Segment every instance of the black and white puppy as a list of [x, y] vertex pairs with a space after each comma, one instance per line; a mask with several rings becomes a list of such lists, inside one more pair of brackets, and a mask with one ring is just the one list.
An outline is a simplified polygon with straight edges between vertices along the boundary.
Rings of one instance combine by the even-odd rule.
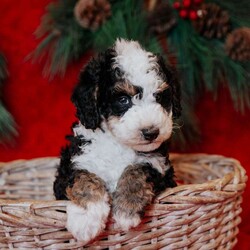
[[71, 143], [62, 151], [61, 160], [54, 185], [54, 192], [57, 199], [68, 199], [72, 201], [67, 207], [67, 229], [79, 240], [87, 242], [92, 239], [104, 229], [111, 210], [115, 225], [122, 230], [127, 230], [139, 224], [146, 205], [151, 203], [154, 196], [168, 187], [174, 187], [173, 170], [168, 159], [168, 148], [167, 141], [170, 137], [173, 129], [173, 120], [179, 117], [181, 111], [179, 86], [174, 74], [164, 63], [162, 58], [144, 50], [137, 42], [118, 39], [114, 46], [90, 61], [80, 75], [79, 82], [72, 95], [72, 100], [77, 109], [77, 116], [81, 122], [73, 126], [74, 135], [70, 139]]

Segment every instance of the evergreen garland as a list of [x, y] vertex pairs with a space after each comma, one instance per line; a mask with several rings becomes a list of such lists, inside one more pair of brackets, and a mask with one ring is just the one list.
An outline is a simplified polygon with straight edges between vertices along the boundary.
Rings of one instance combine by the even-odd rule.
[[[94, 32], [90, 30], [82, 27], [78, 24], [74, 16], [73, 10], [77, 0], [59, 0], [55, 3], [51, 3], [48, 7], [47, 12], [37, 33], [44, 38], [39, 45], [34, 53], [34, 58], [41, 58], [47, 54], [45, 70], [46, 74], [52, 77], [58, 73], [64, 73], [69, 63], [84, 55], [85, 52], [90, 49], [97, 51], [105, 49], [111, 45], [119, 37], [137, 40], [147, 49], [153, 52], [163, 54], [166, 60], [171, 62], [170, 57], [174, 55], [177, 62], [174, 66], [177, 68], [182, 87], [182, 94], [183, 110], [182, 121], [179, 121], [177, 127], [183, 126], [183, 128], [174, 134], [176, 144], [180, 145], [185, 141], [193, 142], [200, 134], [194, 112], [195, 105], [202, 91], [207, 90], [212, 92], [215, 98], [220, 84], [227, 83], [233, 101], [237, 110], [244, 110], [245, 106], [250, 107], [250, 83], [249, 79], [250, 65], [249, 61], [241, 62], [232, 60], [226, 53], [225, 48], [225, 38], [219, 39], [209, 39], [199, 34], [194, 28], [193, 21], [188, 18], [184, 18], [178, 10], [173, 8], [173, 14], [176, 18], [176, 23], [174, 27], [160, 39], [155, 35], [150, 33], [150, 25], [147, 21], [148, 11], [145, 6], [145, 1], [141, 0], [111, 0], [112, 14], [110, 18]], [[250, 27], [249, 13], [250, 7], [250, 1], [244, 0], [239, 4], [236, 0], [221, 1], [217, 0], [209, 0], [205, 3], [212, 3], [216, 4], [229, 13], [232, 29], [240, 27]], [[176, 4], [176, 0], [162, 1], [158, 0], [158, 2], [172, 6]], [[162, 44], [168, 45], [163, 49]]]
[[234, 0], [229, 0], [225, 1], [217, 0], [210, 0], [207, 2], [212, 2], [217, 4], [228, 11], [230, 15], [234, 28], [243, 26], [248, 27], [250, 27], [249, 13], [250, 7], [250, 1], [248, 0], [240, 0], [242, 1]]
[[[7, 141], [5, 140], [10, 139], [13, 134], [16, 134], [15, 125], [14, 119], [13, 118], [9, 112], [6, 109], [0, 99], [0, 142]], [[0, 98], [1, 96], [1, 90], [3, 86], [4, 80], [7, 78], [8, 74], [6, 63], [4, 56], [0, 53]]]
[[[178, 64], [178, 68], [182, 82], [182, 89], [190, 98], [190, 102], [195, 104], [199, 95], [204, 88], [210, 91], [216, 96], [219, 83], [226, 81], [228, 85], [232, 99], [233, 99], [236, 109], [243, 110], [245, 106], [250, 107], [250, 96], [249, 92], [250, 88], [250, 62], [240, 63], [231, 59], [226, 55], [222, 41], [215, 39], [211, 41], [197, 34], [190, 23], [184, 20], [179, 20], [178, 26], [172, 31], [171, 36], [168, 37], [169, 43], [177, 58]], [[181, 40], [179, 34], [182, 34]]]
[[93, 43], [93, 34], [90, 30], [84, 29], [76, 22], [73, 11], [75, 5], [78, 0], [60, 0], [60, 1], [47, 5], [47, 14], [43, 18], [41, 26], [36, 30], [36, 36], [42, 40], [35, 51], [31, 55], [34, 61], [41, 61], [45, 55], [46, 61], [43, 73], [47, 76], [53, 77], [54, 75], [59, 74], [63, 75], [69, 63], [80, 58], [88, 49], [90, 49]]
[[146, 14], [143, 8], [143, 1], [139, 0], [138, 1], [130, 0], [125, 0], [123, 1], [118, 1], [114, 2], [112, 9], [113, 14], [111, 18], [105, 23], [104, 23], [96, 33], [94, 39], [94, 43], [93, 45], [95, 50], [100, 51], [104, 50], [108, 47], [112, 45], [118, 37], [120, 37], [139, 41], [145, 48], [156, 53], [161, 53], [162, 51], [160, 45], [155, 37], [150, 36], [147, 32], [147, 25]]

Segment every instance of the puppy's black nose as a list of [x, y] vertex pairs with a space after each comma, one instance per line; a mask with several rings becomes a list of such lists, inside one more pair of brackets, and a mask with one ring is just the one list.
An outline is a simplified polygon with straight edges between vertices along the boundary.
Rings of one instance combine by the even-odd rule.
[[144, 138], [145, 139], [149, 141], [152, 141], [158, 137], [159, 133], [159, 129], [142, 129], [141, 131]]

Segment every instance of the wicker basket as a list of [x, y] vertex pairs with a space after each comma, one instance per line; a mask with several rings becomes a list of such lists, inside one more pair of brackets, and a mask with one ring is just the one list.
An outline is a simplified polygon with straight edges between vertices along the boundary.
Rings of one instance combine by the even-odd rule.
[[172, 160], [180, 185], [175, 188], [167, 190], [155, 199], [154, 204], [148, 206], [142, 224], [126, 233], [114, 230], [112, 220], [109, 220], [106, 231], [93, 242], [87, 246], [83, 246], [83, 243], [76, 241], [65, 228], [66, 215], [65, 208], [68, 201], [55, 201], [52, 192], [52, 185], [54, 178], [55, 168], [59, 160], [55, 158], [43, 158], [26, 161], [22, 160], [0, 164], [0, 249], [81, 249], [85, 248], [92, 249], [210, 249], [232, 249], [237, 242], [238, 226], [240, 219], [242, 196], [246, 183], [247, 177], [245, 171], [241, 166], [238, 161], [220, 156], [199, 154], [192, 155], [171, 155]]

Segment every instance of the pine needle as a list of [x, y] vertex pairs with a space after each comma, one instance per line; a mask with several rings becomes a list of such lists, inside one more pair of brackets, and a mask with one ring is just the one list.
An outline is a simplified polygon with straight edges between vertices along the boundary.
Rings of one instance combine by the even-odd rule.
[[224, 9], [228, 11], [234, 27], [238, 27], [243, 26], [250, 27], [249, 10], [250, 12], [250, 1], [248, 0], [240, 0], [242, 1], [234, 0], [230, 0], [225, 1], [219, 0], [209, 0], [209, 2], [211, 2], [215, 3], [219, 5]]
[[[3, 105], [1, 101], [0, 102], [0, 143], [2, 143], [5, 141], [7, 141], [12, 138], [13, 135], [17, 134], [15, 127], [16, 127], [14, 120], [11, 115], [6, 109]], [[0, 55], [0, 95], [1, 97], [1, 92], [2, 86], [4, 82], [8, 75], [8, 73], [6, 65], [6, 61], [3, 55], [1, 53]]]
[[156, 38], [150, 37], [147, 32], [147, 28], [146, 15], [143, 11], [142, 5], [144, 1], [138, 0], [139, 1], [127, 0], [113, 2], [112, 11], [112, 16], [97, 32], [94, 39], [94, 46], [97, 51], [105, 50], [113, 44], [117, 38], [123, 38], [131, 40], [136, 40], [140, 42], [145, 48], [153, 52], [158, 53], [163, 52]]
[[250, 92], [249, 73], [250, 63], [240, 63], [231, 59], [226, 55], [223, 42], [215, 39], [209, 40], [197, 34], [190, 23], [180, 19], [178, 25], [169, 36], [169, 42], [172, 50], [176, 52], [179, 70], [182, 83], [182, 91], [189, 96], [190, 102], [194, 105], [198, 99], [201, 91], [205, 89], [212, 92], [215, 96], [217, 95], [218, 87], [223, 79], [227, 82], [236, 109], [243, 110], [245, 106], [249, 106]]
[[8, 70], [7, 70], [5, 57], [0, 53], [0, 89], [5, 79], [7, 78], [8, 74]]
[[17, 135], [16, 126], [16, 125], [13, 118], [9, 112], [6, 109], [0, 101], [0, 143], [8, 142], [9, 140], [13, 138], [13, 135]]
[[36, 61], [43, 62], [45, 59], [43, 74], [52, 78], [59, 73], [62, 77], [63, 76], [68, 65], [72, 62], [78, 59], [91, 47], [93, 43], [92, 32], [79, 26], [74, 17], [73, 9], [76, 2], [76, 0], [62, 0], [55, 3], [48, 4], [47, 11], [40, 26], [35, 33], [38, 38], [43, 38], [39, 45], [37, 46], [36, 50], [29, 55], [28, 59], [32, 58], [33, 62]]

